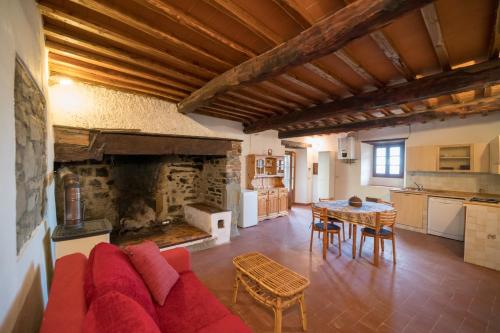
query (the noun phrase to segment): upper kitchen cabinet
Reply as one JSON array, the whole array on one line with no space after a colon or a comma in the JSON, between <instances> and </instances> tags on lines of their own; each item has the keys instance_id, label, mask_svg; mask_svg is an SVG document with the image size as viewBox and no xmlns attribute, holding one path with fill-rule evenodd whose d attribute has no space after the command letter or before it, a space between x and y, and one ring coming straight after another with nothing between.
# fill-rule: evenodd
<instances>
[{"instance_id":1,"label":"upper kitchen cabinet","mask_svg":"<svg viewBox=\"0 0 500 333\"><path fill-rule=\"evenodd\" d=\"M490 167L489 166L490 173L496 174L500 174L500 136L497 136L491 141L489 145Z\"/></svg>"},{"instance_id":2,"label":"upper kitchen cabinet","mask_svg":"<svg viewBox=\"0 0 500 333\"><path fill-rule=\"evenodd\" d=\"M406 147L406 167L407 171L433 172L437 171L437 158L438 154L437 150L437 146L415 146L411 147Z\"/></svg>"},{"instance_id":3,"label":"upper kitchen cabinet","mask_svg":"<svg viewBox=\"0 0 500 333\"><path fill-rule=\"evenodd\" d=\"M490 169L490 145L486 143L478 143L474 144L449 145L435 146L419 146L407 147L407 171L434 172L476 172L487 173ZM497 168L498 172L498 147L497 149Z\"/></svg>"}]
</instances>

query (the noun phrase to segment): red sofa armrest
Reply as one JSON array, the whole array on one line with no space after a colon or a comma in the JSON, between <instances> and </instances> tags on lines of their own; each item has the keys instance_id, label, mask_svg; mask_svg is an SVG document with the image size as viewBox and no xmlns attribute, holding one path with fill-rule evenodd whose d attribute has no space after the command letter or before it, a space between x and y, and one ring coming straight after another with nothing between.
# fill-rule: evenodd
<instances>
[{"instance_id":1,"label":"red sofa armrest","mask_svg":"<svg viewBox=\"0 0 500 333\"><path fill-rule=\"evenodd\" d=\"M47 306L46 310L44 314L40 330L41 333L65 332L66 333L81 333L85 316L87 312L87 307L84 292L84 277L87 263L87 259L82 253L76 253L59 258L56 263Z\"/></svg>"},{"instance_id":2,"label":"red sofa armrest","mask_svg":"<svg viewBox=\"0 0 500 333\"><path fill-rule=\"evenodd\" d=\"M161 253L170 265L179 273L185 272L191 270L191 259L189 251L185 248L176 248L169 250L162 251Z\"/></svg>"}]
</instances>

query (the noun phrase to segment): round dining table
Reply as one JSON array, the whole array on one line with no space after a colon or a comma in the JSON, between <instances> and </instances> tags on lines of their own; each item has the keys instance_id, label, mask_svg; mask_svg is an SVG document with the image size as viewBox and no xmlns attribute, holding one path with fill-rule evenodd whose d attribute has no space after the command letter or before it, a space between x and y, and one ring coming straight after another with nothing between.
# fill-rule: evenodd
<instances>
[{"instance_id":1,"label":"round dining table","mask_svg":"<svg viewBox=\"0 0 500 333\"><path fill-rule=\"evenodd\" d=\"M357 225L361 225L373 228L374 230L377 226L377 213L394 210L392 206L387 204L368 201L363 201L361 207L356 207L350 206L348 200L334 200L332 201L322 201L314 204L314 207L327 208L329 217L337 219L352 224L353 228L353 234L352 255L354 259L356 256L356 243ZM378 250L379 246L378 238L376 236L374 250L374 262L375 266L378 266L379 252Z\"/></svg>"}]
</instances>

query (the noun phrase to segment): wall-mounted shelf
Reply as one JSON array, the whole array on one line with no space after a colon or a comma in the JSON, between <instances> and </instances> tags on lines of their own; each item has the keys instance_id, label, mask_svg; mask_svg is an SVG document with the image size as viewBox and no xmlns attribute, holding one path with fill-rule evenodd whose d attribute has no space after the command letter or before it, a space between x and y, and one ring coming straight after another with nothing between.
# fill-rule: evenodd
<instances>
[{"instance_id":1,"label":"wall-mounted shelf","mask_svg":"<svg viewBox=\"0 0 500 333\"><path fill-rule=\"evenodd\" d=\"M459 172L469 172L473 170L473 145L468 144L466 145L460 145L438 146L438 171Z\"/></svg>"}]
</instances>

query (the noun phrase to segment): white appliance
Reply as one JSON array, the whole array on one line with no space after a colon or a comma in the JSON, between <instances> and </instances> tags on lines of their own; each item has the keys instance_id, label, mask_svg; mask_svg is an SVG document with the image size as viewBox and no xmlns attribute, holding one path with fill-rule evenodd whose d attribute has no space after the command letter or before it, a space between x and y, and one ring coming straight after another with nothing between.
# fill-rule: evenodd
<instances>
[{"instance_id":1,"label":"white appliance","mask_svg":"<svg viewBox=\"0 0 500 333\"><path fill-rule=\"evenodd\" d=\"M355 138L352 136L346 136L348 137L338 138L338 159L341 160L351 160L355 159Z\"/></svg>"},{"instance_id":2,"label":"white appliance","mask_svg":"<svg viewBox=\"0 0 500 333\"><path fill-rule=\"evenodd\" d=\"M238 221L238 226L244 228L245 228L257 225L258 221L258 208L257 191L247 190L245 189L241 191L241 217Z\"/></svg>"},{"instance_id":3,"label":"white appliance","mask_svg":"<svg viewBox=\"0 0 500 333\"><path fill-rule=\"evenodd\" d=\"M431 234L457 240L464 241L465 211L463 204L464 200L462 199L435 197L429 197L428 204L428 233Z\"/></svg>"}]
</instances>

